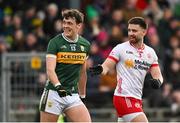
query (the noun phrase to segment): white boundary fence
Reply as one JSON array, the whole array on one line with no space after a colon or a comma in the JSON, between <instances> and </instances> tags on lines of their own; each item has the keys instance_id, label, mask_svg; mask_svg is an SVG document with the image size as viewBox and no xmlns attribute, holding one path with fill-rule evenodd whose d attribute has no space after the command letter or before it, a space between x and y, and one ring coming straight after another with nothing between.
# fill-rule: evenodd
<instances>
[{"instance_id":1,"label":"white boundary fence","mask_svg":"<svg viewBox=\"0 0 180 123\"><path fill-rule=\"evenodd\" d=\"M31 114L35 114L38 107L39 99L40 95L40 91L42 88L41 84L44 85L44 83L40 83L45 79L46 74L45 73L45 54L43 53L6 53L2 55L2 64L1 62L2 67L1 74L2 74L1 81L1 92L2 90L1 96L2 106L1 113L2 121L6 122L9 121L18 121L18 117L21 117L22 121L34 121L33 117L31 117ZM25 119L28 118L30 119Z\"/></svg>"}]
</instances>

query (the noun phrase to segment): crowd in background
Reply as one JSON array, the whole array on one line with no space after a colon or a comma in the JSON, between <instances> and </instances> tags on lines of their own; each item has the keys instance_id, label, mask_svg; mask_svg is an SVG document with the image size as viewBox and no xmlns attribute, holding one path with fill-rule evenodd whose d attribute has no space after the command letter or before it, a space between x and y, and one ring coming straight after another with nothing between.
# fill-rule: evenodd
<instances>
[{"instance_id":1,"label":"crowd in background","mask_svg":"<svg viewBox=\"0 0 180 123\"><path fill-rule=\"evenodd\" d=\"M85 14L85 22L80 34L91 42L91 50L87 65L87 69L94 65L101 64L105 59L113 48L118 44L128 40L127 33L127 22L131 17L138 16L144 17L149 26L147 34L144 40L144 42L155 50L158 56L160 65L164 79L164 84L160 90L155 90L151 89L147 81L150 77L148 74L145 80L144 91L143 97L148 100L148 106L155 107L170 107L175 114L179 111L180 113L180 0L80 0L80 5L79 9ZM27 2L23 0L12 1L14 0L2 1L0 3L0 54L7 52L45 52L49 41L52 37L62 32L62 24L61 11L66 8L69 8L69 0L46 0L30 0ZM93 105L100 107L109 102L112 103L112 96L116 83L116 74L113 70L111 76L90 76L88 71L87 100Z\"/></svg>"}]
</instances>

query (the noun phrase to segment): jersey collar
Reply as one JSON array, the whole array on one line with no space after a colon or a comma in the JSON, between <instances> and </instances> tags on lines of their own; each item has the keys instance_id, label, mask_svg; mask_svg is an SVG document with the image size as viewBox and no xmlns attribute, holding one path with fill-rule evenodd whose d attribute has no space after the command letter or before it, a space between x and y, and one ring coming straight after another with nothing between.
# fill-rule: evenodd
<instances>
[{"instance_id":1,"label":"jersey collar","mask_svg":"<svg viewBox=\"0 0 180 123\"><path fill-rule=\"evenodd\" d=\"M75 40L72 40L67 37L62 33L62 37L67 41L71 43L76 43L78 41L79 35L77 35Z\"/></svg>"},{"instance_id":2,"label":"jersey collar","mask_svg":"<svg viewBox=\"0 0 180 123\"><path fill-rule=\"evenodd\" d=\"M143 52L143 51L145 48L144 42L140 48L136 48L133 44L129 42L132 47L133 47L138 51Z\"/></svg>"}]
</instances>

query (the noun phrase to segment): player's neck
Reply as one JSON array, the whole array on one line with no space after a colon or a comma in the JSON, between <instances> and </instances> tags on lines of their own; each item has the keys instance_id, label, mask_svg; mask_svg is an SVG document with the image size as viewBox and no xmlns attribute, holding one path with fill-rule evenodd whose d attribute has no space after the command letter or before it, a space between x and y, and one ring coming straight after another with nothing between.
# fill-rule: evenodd
<instances>
[{"instance_id":1,"label":"player's neck","mask_svg":"<svg viewBox=\"0 0 180 123\"><path fill-rule=\"evenodd\" d=\"M144 49L144 43L142 42L138 42L136 43L130 43L134 48L139 49Z\"/></svg>"},{"instance_id":2,"label":"player's neck","mask_svg":"<svg viewBox=\"0 0 180 123\"><path fill-rule=\"evenodd\" d=\"M74 36L67 36L65 37L72 41L73 41L77 39L77 35L72 35Z\"/></svg>"},{"instance_id":3,"label":"player's neck","mask_svg":"<svg viewBox=\"0 0 180 123\"><path fill-rule=\"evenodd\" d=\"M63 32L62 34L66 40L68 40L70 42L77 42L78 36L78 34L77 34L73 36L66 36Z\"/></svg>"}]
</instances>

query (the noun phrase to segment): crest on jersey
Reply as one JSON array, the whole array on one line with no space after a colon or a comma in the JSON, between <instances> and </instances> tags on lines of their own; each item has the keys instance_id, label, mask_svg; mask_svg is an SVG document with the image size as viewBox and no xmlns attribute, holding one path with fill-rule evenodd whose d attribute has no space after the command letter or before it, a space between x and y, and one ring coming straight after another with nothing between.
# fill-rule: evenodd
<instances>
[{"instance_id":1,"label":"crest on jersey","mask_svg":"<svg viewBox=\"0 0 180 123\"><path fill-rule=\"evenodd\" d=\"M126 59L125 62L125 66L128 68L133 68L135 64L133 60L131 59Z\"/></svg>"},{"instance_id":2,"label":"crest on jersey","mask_svg":"<svg viewBox=\"0 0 180 123\"><path fill-rule=\"evenodd\" d=\"M71 50L72 51L76 51L76 44L70 44Z\"/></svg>"},{"instance_id":3,"label":"crest on jersey","mask_svg":"<svg viewBox=\"0 0 180 123\"><path fill-rule=\"evenodd\" d=\"M81 45L80 47L82 52L83 51L85 50L84 46Z\"/></svg>"}]
</instances>

